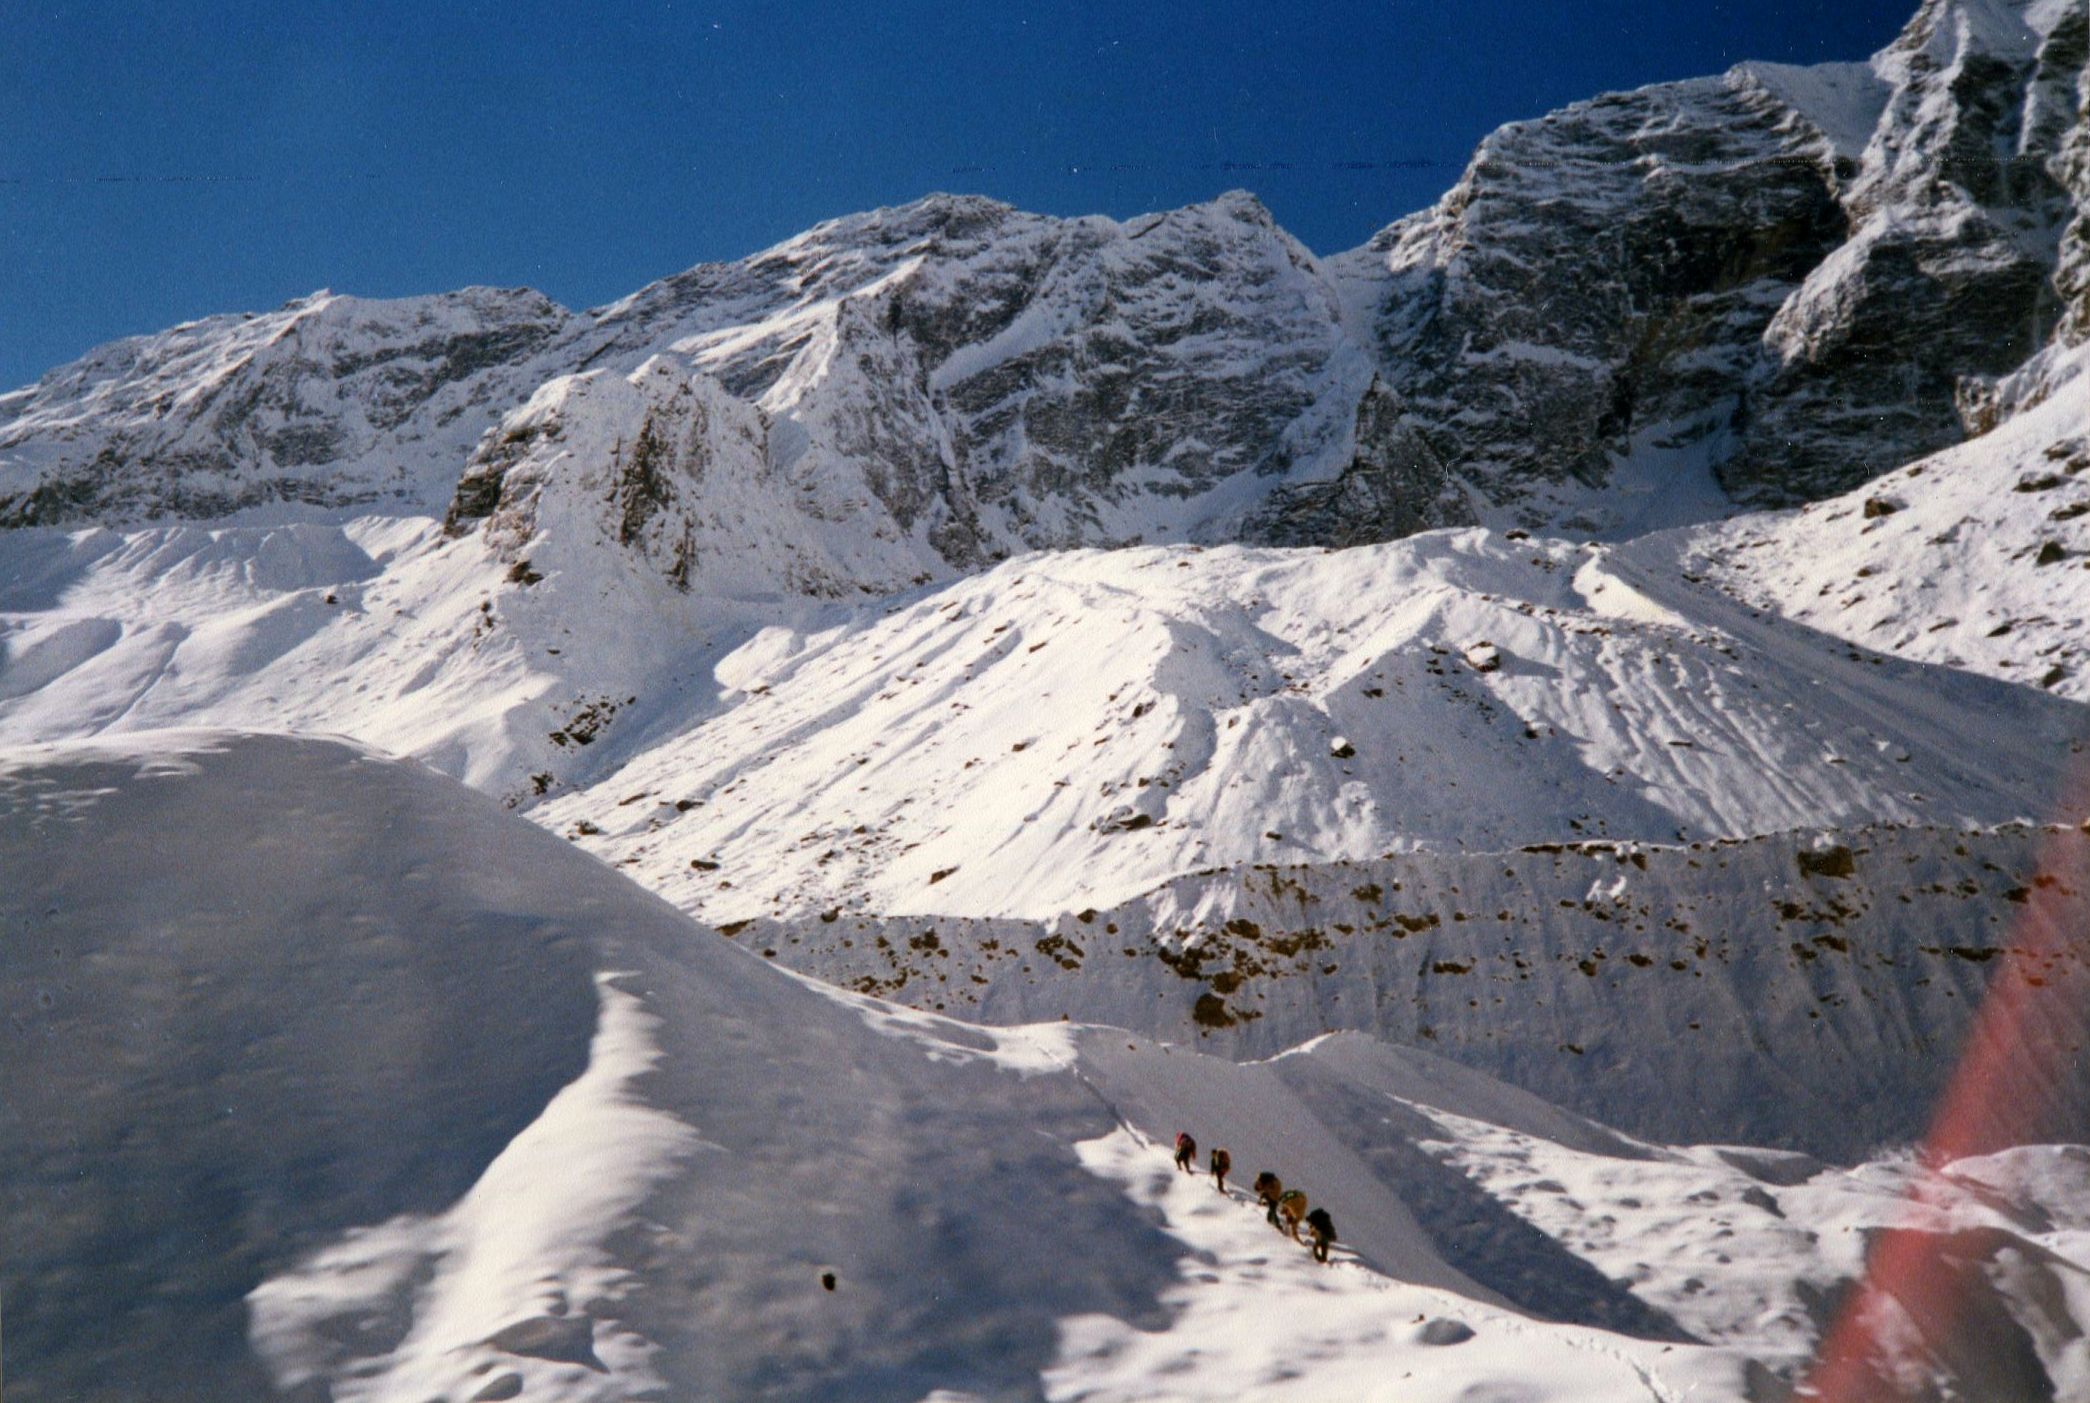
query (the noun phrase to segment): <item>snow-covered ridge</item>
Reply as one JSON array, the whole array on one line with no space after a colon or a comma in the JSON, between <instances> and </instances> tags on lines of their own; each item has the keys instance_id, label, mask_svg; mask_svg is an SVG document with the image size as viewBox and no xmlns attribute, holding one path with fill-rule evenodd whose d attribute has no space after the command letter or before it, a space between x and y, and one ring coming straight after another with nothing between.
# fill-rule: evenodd
<instances>
[{"instance_id":1,"label":"snow-covered ridge","mask_svg":"<svg viewBox=\"0 0 2090 1403\"><path fill-rule=\"evenodd\" d=\"M108 345L0 399L0 526L87 519L119 522L148 517L212 518L259 509L281 516L351 504L415 509L454 483L464 452L545 373L533 360L569 326L571 315L534 291L475 288L449 294L381 302L318 292L269 313L220 316Z\"/></svg>"},{"instance_id":2,"label":"snow-covered ridge","mask_svg":"<svg viewBox=\"0 0 2090 1403\"><path fill-rule=\"evenodd\" d=\"M1034 556L852 618L766 631L716 664L726 703L710 718L639 752L601 784L557 797L537 815L704 919L803 918L822 911L1041 916L1124 902L1174 875L1216 866L1373 859L1394 850L1488 851L1582 836L1669 842L1878 821L1976 825L2047 816L2061 786L2055 762L2084 740L2090 716L2081 706L1940 668L1907 665L1763 620L1690 579L1653 544L1605 549L1473 530L1337 552L1167 549Z\"/></svg>"},{"instance_id":3,"label":"snow-covered ridge","mask_svg":"<svg viewBox=\"0 0 2090 1403\"><path fill-rule=\"evenodd\" d=\"M1413 1399L1758 1398L1797 1379L1872 1233L1897 1225L1977 1264L1967 1297L1988 1327L1975 1351L1920 1319L1908 1342L1930 1386L1996 1399L2073 1397L2083 1382L2084 1150L2033 1145L1931 1169L1897 1158L1840 1171L1778 1151L1636 1142L1439 1058L1349 1034L1244 1066L1101 1026L976 1027L816 986L718 940L538 829L425 769L323 741L188 732L0 755L0 962L0 1077L0 1219L12 1386L27 1400L310 1396L419 1403L428 1398L863 1397L1313 1398L1393 1377ZM1334 1266L1271 1233L1244 1194L1170 1169L1164 1144L1182 1126L1234 1152L1237 1180L1271 1166L1336 1215Z\"/></svg>"},{"instance_id":4,"label":"snow-covered ridge","mask_svg":"<svg viewBox=\"0 0 2090 1403\"><path fill-rule=\"evenodd\" d=\"M319 296L257 318L222 317L113 345L0 400L0 524L282 516L377 505L479 520L471 481L528 418L533 394L565 376L624 376L664 354L758 416L762 469L781 482L782 539L856 519L865 574L842 585L885 590L895 546L939 576L1033 549L1175 541L1346 544L1479 519L1613 534L1766 504L1814 500L1964 436L1964 395L2090 326L2084 271L2087 26L2078 6L1932 0L1870 65L1744 65L1725 75L1604 96L1492 133L1444 200L1350 252L1316 260L1244 192L1132 220L1050 218L951 194L834 220L747 259L693 268L589 313L569 313L530 293L481 290L387 304ZM608 444L636 442L647 410L632 400L601 421ZM1613 499L1617 483L1669 499L1654 513ZM602 475L612 465L577 453L563 471ZM797 588L783 555L768 562L777 587Z\"/></svg>"}]
</instances>

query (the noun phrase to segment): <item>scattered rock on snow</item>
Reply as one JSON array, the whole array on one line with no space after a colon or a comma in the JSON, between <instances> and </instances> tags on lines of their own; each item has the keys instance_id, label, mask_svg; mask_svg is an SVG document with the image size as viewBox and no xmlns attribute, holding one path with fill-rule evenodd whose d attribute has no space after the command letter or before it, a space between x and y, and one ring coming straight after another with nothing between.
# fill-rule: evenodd
<instances>
[{"instance_id":1,"label":"scattered rock on snow","mask_svg":"<svg viewBox=\"0 0 2090 1403\"><path fill-rule=\"evenodd\" d=\"M487 1339L486 1344L510 1354L581 1365L597 1372L608 1373L607 1368L593 1350L593 1318L586 1314L560 1316L537 1316L511 1324Z\"/></svg>"}]
</instances>

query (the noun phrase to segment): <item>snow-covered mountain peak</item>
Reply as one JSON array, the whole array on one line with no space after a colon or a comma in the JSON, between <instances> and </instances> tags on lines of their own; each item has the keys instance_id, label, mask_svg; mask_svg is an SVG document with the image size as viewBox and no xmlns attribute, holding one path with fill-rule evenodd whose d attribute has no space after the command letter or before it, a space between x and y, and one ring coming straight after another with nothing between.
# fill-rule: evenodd
<instances>
[{"instance_id":1,"label":"snow-covered mountain peak","mask_svg":"<svg viewBox=\"0 0 2090 1403\"><path fill-rule=\"evenodd\" d=\"M377 301L319 292L264 314L219 316L111 344L0 401L0 525L30 525L88 515L110 523L165 516L217 516L252 508L387 501L411 508L454 477L463 449L535 379L523 366L571 326L570 313L529 290L475 288L434 296Z\"/></svg>"},{"instance_id":2,"label":"snow-covered mountain peak","mask_svg":"<svg viewBox=\"0 0 2090 1403\"><path fill-rule=\"evenodd\" d=\"M2027 60L2034 56L2043 41L2081 9L2069 0L1925 0L1899 35L1874 60L1889 77L1903 77L1912 63L1942 68L1961 64L1978 55L2004 60Z\"/></svg>"},{"instance_id":3,"label":"snow-covered mountain peak","mask_svg":"<svg viewBox=\"0 0 2090 1403\"><path fill-rule=\"evenodd\" d=\"M671 351L777 422L776 458L866 488L902 535L924 530L938 569L970 569L1022 550L1172 540L1344 544L1481 521L1600 536L1826 496L1963 436L1960 387L2006 375L2051 338L2089 325L2081 80L2090 46L2080 6L1935 0L1871 64L1741 65L1726 74L1605 95L1489 134L1446 198L1350 252L1316 259L1246 191L1128 220L1035 216L988 198L947 193L830 220L744 259L699 265L576 317L531 294L467 290L395 325L409 306L314 297L257 320L217 319L99 352L0 402L0 522L116 521L375 506L441 511L481 430L558 375L634 368ZM263 411L228 418L220 394Z\"/></svg>"},{"instance_id":4,"label":"snow-covered mountain peak","mask_svg":"<svg viewBox=\"0 0 2090 1403\"><path fill-rule=\"evenodd\" d=\"M1802 66L1750 60L1730 70L1730 82L1760 85L1769 95L1820 131L1835 156L1855 163L1871 141L1892 89L1873 62L1826 63Z\"/></svg>"}]
</instances>

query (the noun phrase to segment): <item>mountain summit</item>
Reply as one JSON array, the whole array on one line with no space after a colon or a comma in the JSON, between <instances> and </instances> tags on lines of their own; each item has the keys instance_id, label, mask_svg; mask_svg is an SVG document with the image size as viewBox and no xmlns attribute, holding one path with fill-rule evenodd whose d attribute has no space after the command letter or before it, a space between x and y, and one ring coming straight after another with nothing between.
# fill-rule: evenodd
<instances>
[{"instance_id":1,"label":"mountain summit","mask_svg":"<svg viewBox=\"0 0 2090 1403\"><path fill-rule=\"evenodd\" d=\"M528 292L480 289L382 304L320 294L259 316L222 316L108 346L0 400L0 525L249 517L383 505L526 527L553 478L589 479L613 535L679 577L754 511L809 565L772 561L767 584L817 596L970 570L1028 549L1173 541L1349 544L1475 521L1610 535L1831 495L1983 428L2050 382L2003 382L2032 356L2090 336L2090 142L2082 98L2090 25L2080 4L1934 0L1871 62L1802 68L1746 63L1724 75L1600 97L1490 134L1446 197L1349 252L1316 259L1245 192L1132 220L1044 218L980 197L943 195L831 221L739 262L704 265L582 314ZM721 439L673 404L685 399L738 426ZM589 447L546 456L542 436L556 421ZM716 502L704 483L726 477L740 499Z\"/></svg>"}]
</instances>

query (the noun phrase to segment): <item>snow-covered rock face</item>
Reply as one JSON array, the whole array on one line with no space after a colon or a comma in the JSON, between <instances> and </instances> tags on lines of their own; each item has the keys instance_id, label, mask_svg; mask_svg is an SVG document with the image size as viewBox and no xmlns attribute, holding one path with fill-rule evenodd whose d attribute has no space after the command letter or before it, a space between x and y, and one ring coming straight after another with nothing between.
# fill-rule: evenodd
<instances>
[{"instance_id":1,"label":"snow-covered rock face","mask_svg":"<svg viewBox=\"0 0 2090 1403\"><path fill-rule=\"evenodd\" d=\"M885 590L902 556L938 576L1032 549L1174 541L1348 544L1496 517L1611 535L1762 505L1817 499L1939 447L2050 391L1996 385L2056 334L2070 345L2088 328L2084 84L2090 41L2081 7L2048 0L1930 0L1895 43L1867 64L1743 65L1725 75L1601 97L1491 134L1446 198L1351 252L1316 261L1246 193L1127 221L1043 218L977 197L942 195L829 222L745 260L701 266L578 316L530 294L482 290L385 304L315 297L260 318L222 317L115 345L0 401L0 525L212 516L281 502L442 510L471 523L543 405L532 396L571 375L626 376L663 354L752 409L777 532L827 537L846 519L876 538L860 561L820 558L798 579L774 560L770 588ZM592 407L611 445L640 443L657 405L629 398ZM560 471L615 471L576 452Z\"/></svg>"},{"instance_id":2,"label":"snow-covered rock face","mask_svg":"<svg viewBox=\"0 0 2090 1403\"><path fill-rule=\"evenodd\" d=\"M0 400L0 526L173 517L213 518L255 507L372 505L413 509L454 482L463 454L492 421L526 395L545 372L524 367L569 324L569 314L535 292L482 289L388 302L315 294L263 315L214 317L154 335L112 343Z\"/></svg>"},{"instance_id":3,"label":"snow-covered rock face","mask_svg":"<svg viewBox=\"0 0 2090 1403\"><path fill-rule=\"evenodd\" d=\"M1453 474L1535 522L1559 510L1558 497L1607 480L1614 461L1636 451L1716 457L1726 445L1705 440L1729 431L1767 319L1845 233L1833 192L1835 154L1819 132L1750 70L1612 95L1498 130L1484 141L1459 184L1432 210L1405 220L1331 264L1377 339L1376 350L1402 412L1385 423L1411 440L1406 450L1381 450L1411 470ZM1838 69L1809 79L1862 89L1866 78Z\"/></svg>"},{"instance_id":4,"label":"snow-covered rock face","mask_svg":"<svg viewBox=\"0 0 2090 1403\"><path fill-rule=\"evenodd\" d=\"M2063 310L2055 294L2057 238L2077 211L2055 165L2082 122L2077 95L2090 53L2082 7L1994 0L1931 0L1871 66L1889 89L1885 108L1841 199L1853 223L1850 237L1779 310L1764 339L1772 362L1758 382L1753 444L1725 474L1737 493L1764 502L1810 498L1862 482L1890 464L1933 450L1991 422L1955 393L2014 368L2046 344Z\"/></svg>"},{"instance_id":5,"label":"snow-covered rock face","mask_svg":"<svg viewBox=\"0 0 2090 1403\"><path fill-rule=\"evenodd\" d=\"M1559 511L1548 489L1602 480L1621 459L1716 467L1727 491L1750 504L1778 504L1838 492L1965 433L1955 398L1964 379L2003 374L2039 350L2080 288L2085 21L2079 5L1936 0L1870 65L1743 65L1720 79L1665 85L1595 100L1493 134L1445 200L1332 263L1375 330L1390 384L1404 398L1406 434L1428 448L1402 451L1399 461L1431 463L1536 519ZM2073 215L2077 231L2058 275L2056 240Z\"/></svg>"},{"instance_id":6,"label":"snow-covered rock face","mask_svg":"<svg viewBox=\"0 0 2090 1403\"><path fill-rule=\"evenodd\" d=\"M1030 548L1226 535L1274 481L1341 451L1369 366L1342 333L1334 297L1307 254L1252 197L1236 192L1203 205L1129 221L1043 219L979 198L943 196L832 222L744 262L703 268L648 289L601 313L600 329L615 350L666 342L800 436L791 449L855 464L902 531L922 530L949 564L962 567Z\"/></svg>"},{"instance_id":7,"label":"snow-covered rock face","mask_svg":"<svg viewBox=\"0 0 2090 1403\"><path fill-rule=\"evenodd\" d=\"M766 415L674 355L652 357L627 377L601 370L552 380L478 445L445 516L446 534L463 536L485 521L484 542L515 583L527 584L555 569L591 578L628 571L658 577L683 594L740 596L782 593L819 597L889 592L923 580L939 560L930 544L903 531L852 461L779 456L779 443L791 437Z\"/></svg>"}]
</instances>

